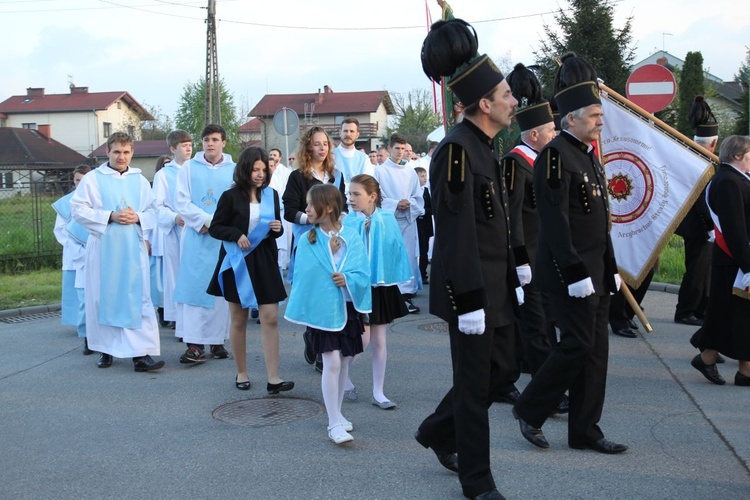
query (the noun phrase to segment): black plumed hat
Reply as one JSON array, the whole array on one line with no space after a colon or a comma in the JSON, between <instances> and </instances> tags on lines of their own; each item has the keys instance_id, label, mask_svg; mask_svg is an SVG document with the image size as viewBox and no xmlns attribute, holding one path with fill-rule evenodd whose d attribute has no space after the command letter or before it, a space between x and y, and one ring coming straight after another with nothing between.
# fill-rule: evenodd
<instances>
[{"instance_id":1,"label":"black plumed hat","mask_svg":"<svg viewBox=\"0 0 750 500\"><path fill-rule=\"evenodd\" d=\"M563 55L560 60L560 64L554 80L553 94L556 94L565 88L587 81L595 81L598 88L598 76L595 69L588 61L572 52Z\"/></svg>"},{"instance_id":2,"label":"black plumed hat","mask_svg":"<svg viewBox=\"0 0 750 500\"><path fill-rule=\"evenodd\" d=\"M565 88L556 94L555 97L561 117L563 117L569 113L593 104L601 104L601 100L599 94L599 90L595 82L591 81L585 81Z\"/></svg>"},{"instance_id":3,"label":"black plumed hat","mask_svg":"<svg viewBox=\"0 0 750 500\"><path fill-rule=\"evenodd\" d=\"M480 56L475 59L467 66L451 77L450 81L447 83L447 87L453 91L466 108L478 102L482 97L486 95L504 80L503 74L486 54Z\"/></svg>"},{"instance_id":4,"label":"black plumed hat","mask_svg":"<svg viewBox=\"0 0 750 500\"><path fill-rule=\"evenodd\" d=\"M478 51L478 41L474 27L459 18L446 21L438 21L433 24L423 43L421 51L421 58L423 70L428 77L433 81L440 83L442 77L449 77L458 71L461 67L474 59Z\"/></svg>"},{"instance_id":5,"label":"black plumed hat","mask_svg":"<svg viewBox=\"0 0 750 500\"><path fill-rule=\"evenodd\" d=\"M699 95L695 97L688 114L690 125L694 128L696 137L713 137L718 136L718 124L708 104L705 100L703 96Z\"/></svg>"},{"instance_id":6,"label":"black plumed hat","mask_svg":"<svg viewBox=\"0 0 750 500\"><path fill-rule=\"evenodd\" d=\"M542 125L553 122L554 120L553 114L550 105L547 101L544 101L539 103L521 108L516 111L515 116L520 130L523 131L531 130Z\"/></svg>"},{"instance_id":7,"label":"black plumed hat","mask_svg":"<svg viewBox=\"0 0 750 500\"><path fill-rule=\"evenodd\" d=\"M505 77L510 87L514 98L519 102L519 106L531 105L537 103L541 100L541 84L533 71L519 62L509 74Z\"/></svg>"}]
</instances>

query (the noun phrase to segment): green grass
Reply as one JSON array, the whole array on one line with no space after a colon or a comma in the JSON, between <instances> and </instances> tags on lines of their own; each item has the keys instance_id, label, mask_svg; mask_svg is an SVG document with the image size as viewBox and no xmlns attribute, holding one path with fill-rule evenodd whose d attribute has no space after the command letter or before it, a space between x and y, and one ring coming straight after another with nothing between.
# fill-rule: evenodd
<instances>
[{"instance_id":1,"label":"green grass","mask_svg":"<svg viewBox=\"0 0 750 500\"><path fill-rule=\"evenodd\" d=\"M684 258L684 243L682 238L673 234L661 254L658 267L652 281L676 284L680 284L685 271Z\"/></svg>"},{"instance_id":2,"label":"green grass","mask_svg":"<svg viewBox=\"0 0 750 500\"><path fill-rule=\"evenodd\" d=\"M50 205L60 197L58 196L43 196L38 200L39 214L35 215L35 201L33 195L15 196L0 200L0 257L41 252L55 251L61 248L54 237L53 231L56 214Z\"/></svg>"},{"instance_id":3,"label":"green grass","mask_svg":"<svg viewBox=\"0 0 750 500\"><path fill-rule=\"evenodd\" d=\"M0 274L0 310L61 303L61 287L62 271L58 269L43 269L36 271L14 274Z\"/></svg>"}]
</instances>

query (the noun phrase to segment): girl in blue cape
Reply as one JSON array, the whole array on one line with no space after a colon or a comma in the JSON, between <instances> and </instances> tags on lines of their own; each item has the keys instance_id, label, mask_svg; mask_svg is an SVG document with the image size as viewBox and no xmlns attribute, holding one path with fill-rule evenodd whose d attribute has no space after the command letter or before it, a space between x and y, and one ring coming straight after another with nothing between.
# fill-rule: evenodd
<instances>
[{"instance_id":1,"label":"girl in blue cape","mask_svg":"<svg viewBox=\"0 0 750 500\"><path fill-rule=\"evenodd\" d=\"M260 148L250 147L242 152L234 171L234 185L221 195L209 231L212 237L222 241L218 262L207 291L210 294L224 297L228 303L231 318L230 338L237 369L235 384L239 390L249 390L251 385L248 375L246 361L246 334L249 308L259 308L262 342L267 375L267 393L274 394L293 389L294 382L284 381L278 376L279 360L278 303L286 298L285 288L276 264L278 254L276 239L282 235L283 231L280 219L280 206L278 194L268 186L270 178L267 153Z\"/></svg>"},{"instance_id":2,"label":"girl in blue cape","mask_svg":"<svg viewBox=\"0 0 750 500\"><path fill-rule=\"evenodd\" d=\"M364 348L370 341L372 348L372 375L373 379L372 404L382 409L393 409L397 404L385 397L383 390L387 358L386 339L387 324L409 313L397 284L410 280L413 274L399 226L393 214L379 209L382 198L378 181L370 175L362 174L351 178L349 193L352 211L344 220L344 225L356 229L365 244L369 258L371 279L372 311L369 317L369 334L364 335ZM356 391L351 381L347 380L347 398L356 399Z\"/></svg>"},{"instance_id":3,"label":"girl in blue cape","mask_svg":"<svg viewBox=\"0 0 750 500\"><path fill-rule=\"evenodd\" d=\"M323 370L321 380L322 393L328 416L328 437L337 444L353 441L350 432L354 427L341 413L344 389L351 357L363 351L362 337L364 325L361 313L369 313L371 309L370 276L366 250L360 236L355 230L340 223L341 201L339 190L332 184L315 185L308 191L306 212L308 220L315 226L300 238L297 249L292 289L285 315L286 320L310 327L312 347L315 353L323 356Z\"/></svg>"}]
</instances>

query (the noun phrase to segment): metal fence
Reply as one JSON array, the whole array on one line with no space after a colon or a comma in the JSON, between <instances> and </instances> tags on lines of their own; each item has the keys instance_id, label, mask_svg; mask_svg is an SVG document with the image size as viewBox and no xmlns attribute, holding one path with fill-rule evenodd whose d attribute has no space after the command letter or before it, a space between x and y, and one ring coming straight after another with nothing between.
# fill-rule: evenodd
<instances>
[{"instance_id":1,"label":"metal fence","mask_svg":"<svg viewBox=\"0 0 750 500\"><path fill-rule=\"evenodd\" d=\"M73 189L73 170L79 163L68 165L26 165L14 167L0 166L0 273L12 273L51 266L60 267L63 248L57 243L53 233L56 214L51 205L58 199Z\"/></svg>"}]
</instances>

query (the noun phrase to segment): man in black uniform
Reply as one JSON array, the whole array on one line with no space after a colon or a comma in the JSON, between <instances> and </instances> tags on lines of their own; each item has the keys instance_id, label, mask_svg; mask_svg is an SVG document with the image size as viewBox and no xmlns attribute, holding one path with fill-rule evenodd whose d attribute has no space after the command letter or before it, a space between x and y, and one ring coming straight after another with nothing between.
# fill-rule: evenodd
<instances>
[{"instance_id":1,"label":"man in black uniform","mask_svg":"<svg viewBox=\"0 0 750 500\"><path fill-rule=\"evenodd\" d=\"M575 449L591 449L604 453L622 453L628 446L607 441L598 425L602 411L605 393L608 353L607 319L611 293L619 289L620 282L609 232L610 223L605 174L591 143L597 139L603 123L603 113L596 83L589 81L567 87L555 95L562 119L563 132L540 152L534 167L534 183L540 227L534 279L543 292L549 292L553 312L561 331L561 340L522 393L513 411L520 424L522 436L535 445L544 448L550 447L540 428L553 412L564 392L569 389L568 445Z\"/></svg>"},{"instance_id":2,"label":"man in black uniform","mask_svg":"<svg viewBox=\"0 0 750 500\"><path fill-rule=\"evenodd\" d=\"M501 161L509 198L511 230L511 245L514 255L518 277L524 289L524 303L520 309L519 334L524 358L533 377L551 352L551 344L548 338L545 317L540 290L531 282L537 245L538 231L537 202L533 187L533 165L539 151L549 143L556 135L551 108L548 102L544 101L519 109L516 113L516 120L521 131L522 142L505 155Z\"/></svg>"},{"instance_id":3,"label":"man in black uniform","mask_svg":"<svg viewBox=\"0 0 750 500\"><path fill-rule=\"evenodd\" d=\"M470 498L502 499L492 476L490 462L488 409L491 403L490 397L502 383L508 380L514 363L514 324L517 307L517 293L522 294L510 248L507 199L499 164L493 152L493 137L502 129L509 126L517 102L502 74L487 56L477 57L450 79L449 87L465 106L465 119L452 129L438 147L432 159L430 171L435 230L431 276L430 312L448 322L453 369L453 385L433 413L422 422L415 436L420 444L433 449L442 465L458 472L464 495ZM431 56L442 58L444 53L432 44L439 30L456 28L459 32L467 26L462 20L435 23L423 47L422 55L425 72L434 80L441 76L429 71ZM475 47L467 51L470 57L477 51ZM446 46L457 46L451 40Z\"/></svg>"}]
</instances>

